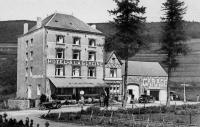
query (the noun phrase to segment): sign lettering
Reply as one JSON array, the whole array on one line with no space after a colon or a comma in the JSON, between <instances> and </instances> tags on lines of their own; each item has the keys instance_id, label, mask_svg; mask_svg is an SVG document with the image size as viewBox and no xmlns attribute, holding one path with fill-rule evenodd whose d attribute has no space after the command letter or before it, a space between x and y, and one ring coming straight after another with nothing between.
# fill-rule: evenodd
<instances>
[{"instance_id":1,"label":"sign lettering","mask_svg":"<svg viewBox=\"0 0 200 127\"><path fill-rule=\"evenodd\" d=\"M87 65L91 66L89 65L94 66L103 66L103 63L102 62L94 61L89 61L75 60L71 60L57 59L47 59L47 63L50 64L59 64L72 65L76 65L89 66Z\"/></svg>"}]
</instances>

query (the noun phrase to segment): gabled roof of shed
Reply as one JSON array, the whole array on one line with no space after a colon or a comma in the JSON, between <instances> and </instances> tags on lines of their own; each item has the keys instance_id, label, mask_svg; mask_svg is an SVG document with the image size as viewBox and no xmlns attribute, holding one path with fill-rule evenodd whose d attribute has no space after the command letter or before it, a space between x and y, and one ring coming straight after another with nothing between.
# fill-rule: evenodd
<instances>
[{"instance_id":1,"label":"gabled roof of shed","mask_svg":"<svg viewBox=\"0 0 200 127\"><path fill-rule=\"evenodd\" d=\"M133 61L129 61L128 64L128 75L139 76L159 76L157 77L162 76L168 76L164 69L161 66L158 62L149 62ZM123 61L124 65L123 63L122 69L122 73L124 76L125 68L125 61Z\"/></svg>"}]
</instances>

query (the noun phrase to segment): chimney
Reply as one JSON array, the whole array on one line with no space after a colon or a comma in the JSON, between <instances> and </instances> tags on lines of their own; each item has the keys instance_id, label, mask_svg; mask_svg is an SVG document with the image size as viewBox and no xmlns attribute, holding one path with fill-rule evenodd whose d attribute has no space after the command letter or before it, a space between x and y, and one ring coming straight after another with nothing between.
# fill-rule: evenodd
<instances>
[{"instance_id":1,"label":"chimney","mask_svg":"<svg viewBox=\"0 0 200 127\"><path fill-rule=\"evenodd\" d=\"M24 33L25 35L28 31L28 23L24 23Z\"/></svg>"},{"instance_id":2,"label":"chimney","mask_svg":"<svg viewBox=\"0 0 200 127\"><path fill-rule=\"evenodd\" d=\"M90 26L94 29L96 29L96 25L94 24L93 24Z\"/></svg>"},{"instance_id":3,"label":"chimney","mask_svg":"<svg viewBox=\"0 0 200 127\"><path fill-rule=\"evenodd\" d=\"M37 17L37 28L40 28L42 25L42 18L41 17Z\"/></svg>"}]
</instances>

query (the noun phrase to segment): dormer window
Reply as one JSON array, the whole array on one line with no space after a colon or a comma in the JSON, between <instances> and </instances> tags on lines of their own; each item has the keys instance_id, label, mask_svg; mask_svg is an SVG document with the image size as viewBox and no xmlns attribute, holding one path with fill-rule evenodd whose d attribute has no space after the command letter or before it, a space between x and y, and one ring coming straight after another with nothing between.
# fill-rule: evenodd
<instances>
[{"instance_id":1,"label":"dormer window","mask_svg":"<svg viewBox=\"0 0 200 127\"><path fill-rule=\"evenodd\" d=\"M64 56L64 49L59 49L61 48L57 49L56 50L56 58L60 58L61 59L62 58L63 60Z\"/></svg>"},{"instance_id":2,"label":"dormer window","mask_svg":"<svg viewBox=\"0 0 200 127\"><path fill-rule=\"evenodd\" d=\"M80 45L80 38L78 37L74 37L73 40L73 45Z\"/></svg>"},{"instance_id":3,"label":"dormer window","mask_svg":"<svg viewBox=\"0 0 200 127\"><path fill-rule=\"evenodd\" d=\"M96 40L94 39L89 39L89 47L96 47Z\"/></svg>"},{"instance_id":4,"label":"dormer window","mask_svg":"<svg viewBox=\"0 0 200 127\"><path fill-rule=\"evenodd\" d=\"M62 35L57 35L56 42L58 44L64 44L64 36Z\"/></svg>"}]
</instances>

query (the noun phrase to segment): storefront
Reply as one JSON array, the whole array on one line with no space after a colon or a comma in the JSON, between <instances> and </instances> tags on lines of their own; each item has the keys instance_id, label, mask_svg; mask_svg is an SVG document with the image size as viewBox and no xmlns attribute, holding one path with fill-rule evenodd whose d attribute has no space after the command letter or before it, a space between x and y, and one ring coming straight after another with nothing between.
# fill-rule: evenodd
<instances>
[{"instance_id":1,"label":"storefront","mask_svg":"<svg viewBox=\"0 0 200 127\"><path fill-rule=\"evenodd\" d=\"M138 100L139 97L144 94L149 95L150 95L157 101L166 101L167 99L167 74L163 68L161 67L159 63L155 62L145 62L133 61L129 61L128 66L127 88L127 96L132 97L134 97L134 100ZM129 98L128 103L130 102L130 99Z\"/></svg>"},{"instance_id":2,"label":"storefront","mask_svg":"<svg viewBox=\"0 0 200 127\"><path fill-rule=\"evenodd\" d=\"M50 87L51 91L51 95L54 94L59 97L68 99L77 100L77 102L80 98L80 92L83 91L84 93L84 97L87 98L100 98L98 97L102 94L104 94L105 90L109 88L108 87L104 82L101 82L97 80L89 81L86 79L79 79L75 80L68 78L62 78L64 79L56 78L49 78Z\"/></svg>"}]
</instances>

